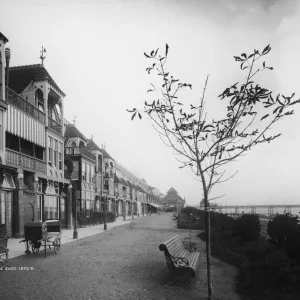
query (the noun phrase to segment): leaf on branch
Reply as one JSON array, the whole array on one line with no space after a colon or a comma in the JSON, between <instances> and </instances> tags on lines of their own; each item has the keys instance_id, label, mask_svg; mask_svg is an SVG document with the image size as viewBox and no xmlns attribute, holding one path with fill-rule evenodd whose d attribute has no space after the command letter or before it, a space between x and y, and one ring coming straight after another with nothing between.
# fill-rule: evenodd
<instances>
[{"instance_id":1,"label":"leaf on branch","mask_svg":"<svg viewBox=\"0 0 300 300\"><path fill-rule=\"evenodd\" d=\"M149 92L153 92L152 88L151 90L150 88L148 91L147 89L147 94Z\"/></svg>"},{"instance_id":2,"label":"leaf on branch","mask_svg":"<svg viewBox=\"0 0 300 300\"><path fill-rule=\"evenodd\" d=\"M155 53L154 56L155 57L156 56L159 49L160 48L158 48ZM154 65L155 65L155 64L154 63Z\"/></svg>"},{"instance_id":3,"label":"leaf on branch","mask_svg":"<svg viewBox=\"0 0 300 300\"><path fill-rule=\"evenodd\" d=\"M263 116L260 121L268 117L270 115L268 114L267 114Z\"/></svg>"},{"instance_id":4,"label":"leaf on branch","mask_svg":"<svg viewBox=\"0 0 300 300\"><path fill-rule=\"evenodd\" d=\"M136 114L136 112L132 115L131 120L133 120L135 118Z\"/></svg>"},{"instance_id":5,"label":"leaf on branch","mask_svg":"<svg viewBox=\"0 0 300 300\"><path fill-rule=\"evenodd\" d=\"M262 55L265 55L270 52L271 48L269 44L268 46L265 47L262 53Z\"/></svg>"},{"instance_id":6,"label":"leaf on branch","mask_svg":"<svg viewBox=\"0 0 300 300\"><path fill-rule=\"evenodd\" d=\"M243 53L240 55L244 57L247 58L247 55L244 53Z\"/></svg>"},{"instance_id":7,"label":"leaf on branch","mask_svg":"<svg viewBox=\"0 0 300 300\"><path fill-rule=\"evenodd\" d=\"M300 103L300 99L295 101L291 103L290 102L290 106L295 104Z\"/></svg>"},{"instance_id":8,"label":"leaf on branch","mask_svg":"<svg viewBox=\"0 0 300 300\"><path fill-rule=\"evenodd\" d=\"M140 113L138 113L139 119L142 119L142 117Z\"/></svg>"},{"instance_id":9,"label":"leaf on branch","mask_svg":"<svg viewBox=\"0 0 300 300\"><path fill-rule=\"evenodd\" d=\"M145 53L147 52L144 52L144 55L148 58L152 58L150 56Z\"/></svg>"},{"instance_id":10,"label":"leaf on branch","mask_svg":"<svg viewBox=\"0 0 300 300\"><path fill-rule=\"evenodd\" d=\"M154 54L154 50L153 51L152 50L150 54L152 58Z\"/></svg>"},{"instance_id":11,"label":"leaf on branch","mask_svg":"<svg viewBox=\"0 0 300 300\"><path fill-rule=\"evenodd\" d=\"M168 52L169 47L168 44L166 44L166 48L165 55L167 58Z\"/></svg>"},{"instance_id":12,"label":"leaf on branch","mask_svg":"<svg viewBox=\"0 0 300 300\"><path fill-rule=\"evenodd\" d=\"M126 109L128 112L132 112L136 111L136 108L134 108L131 110Z\"/></svg>"},{"instance_id":13,"label":"leaf on branch","mask_svg":"<svg viewBox=\"0 0 300 300\"><path fill-rule=\"evenodd\" d=\"M243 61L240 57L236 56L234 56L236 62L237 61Z\"/></svg>"}]
</instances>

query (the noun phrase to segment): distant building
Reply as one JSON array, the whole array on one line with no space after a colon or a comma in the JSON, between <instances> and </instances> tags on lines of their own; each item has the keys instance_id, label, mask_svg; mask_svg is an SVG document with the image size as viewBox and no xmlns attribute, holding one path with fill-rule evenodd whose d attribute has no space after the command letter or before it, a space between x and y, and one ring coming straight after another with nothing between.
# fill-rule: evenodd
<instances>
[{"instance_id":1,"label":"distant building","mask_svg":"<svg viewBox=\"0 0 300 300\"><path fill-rule=\"evenodd\" d=\"M186 201L180 197L177 191L172 187L171 187L163 199L161 203L162 204L164 208L174 208L174 210L178 210L177 211L184 207Z\"/></svg>"}]
</instances>

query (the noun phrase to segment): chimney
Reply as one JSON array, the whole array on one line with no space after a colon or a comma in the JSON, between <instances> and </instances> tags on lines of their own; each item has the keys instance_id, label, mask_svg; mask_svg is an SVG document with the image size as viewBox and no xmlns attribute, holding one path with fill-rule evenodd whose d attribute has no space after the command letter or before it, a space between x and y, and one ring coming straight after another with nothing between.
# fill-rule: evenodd
<instances>
[{"instance_id":1,"label":"chimney","mask_svg":"<svg viewBox=\"0 0 300 300\"><path fill-rule=\"evenodd\" d=\"M5 99L5 66L4 62L5 52L5 45L8 41L8 40L0 31L0 99L6 100Z\"/></svg>"},{"instance_id":2,"label":"chimney","mask_svg":"<svg viewBox=\"0 0 300 300\"><path fill-rule=\"evenodd\" d=\"M10 52L10 48L6 48L5 51L6 67L6 86L9 86L9 67L11 54Z\"/></svg>"}]
</instances>

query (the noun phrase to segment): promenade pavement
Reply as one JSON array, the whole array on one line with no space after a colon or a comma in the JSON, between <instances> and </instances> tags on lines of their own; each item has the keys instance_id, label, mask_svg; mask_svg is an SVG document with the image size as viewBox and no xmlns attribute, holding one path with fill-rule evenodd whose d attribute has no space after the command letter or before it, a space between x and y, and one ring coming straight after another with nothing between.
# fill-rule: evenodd
<instances>
[{"instance_id":1,"label":"promenade pavement","mask_svg":"<svg viewBox=\"0 0 300 300\"><path fill-rule=\"evenodd\" d=\"M200 253L199 265L196 274L191 283L192 289L185 290L182 282L168 288L163 284L169 275L165 257L163 252L159 251L159 244L177 234L184 237L189 235L189 230L177 229L177 224L172 218L172 214L167 213L135 218L123 226L118 226L111 230L83 238L77 242L67 243L62 246L60 254L56 255L52 250L48 250L46 259L42 253L20 256L10 260L6 269L0 272L0 300L7 300L53 300L61 299L66 300L119 300L180 300L207 299L205 249L205 244L196 236L200 231L192 229L192 240L196 242L197 249ZM237 273L236 268L216 259L212 258L212 274L214 290L214 300L238 300L242 298L235 291L235 277Z\"/></svg>"},{"instance_id":2,"label":"promenade pavement","mask_svg":"<svg viewBox=\"0 0 300 300\"><path fill-rule=\"evenodd\" d=\"M73 229L62 229L61 234L61 244L66 244L71 242L75 242L82 239L86 237L92 236L96 234L104 232L104 224L99 224L101 225L90 226L83 228L78 228L78 239L73 239ZM19 243L25 238L15 239L17 238L12 238L8 240L9 258L10 259L20 256L25 255L26 243ZM127 224L132 221L132 217L127 215L124 222L124 217L120 217L116 218L116 221L111 223L107 223L107 230L111 230L119 226ZM135 216L134 215L134 219L139 217ZM140 217L144 217L141 214Z\"/></svg>"}]
</instances>

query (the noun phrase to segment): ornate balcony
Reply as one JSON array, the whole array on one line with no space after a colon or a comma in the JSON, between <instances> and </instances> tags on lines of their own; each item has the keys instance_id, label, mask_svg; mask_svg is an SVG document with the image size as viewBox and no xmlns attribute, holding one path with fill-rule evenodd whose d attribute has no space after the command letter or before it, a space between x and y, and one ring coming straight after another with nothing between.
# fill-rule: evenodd
<instances>
[{"instance_id":1,"label":"ornate balcony","mask_svg":"<svg viewBox=\"0 0 300 300\"><path fill-rule=\"evenodd\" d=\"M6 88L6 99L7 103L15 107L24 112L30 116L38 120L44 124L45 124L45 113L41 111L36 107L23 98L13 91L7 87Z\"/></svg>"},{"instance_id":2,"label":"ornate balcony","mask_svg":"<svg viewBox=\"0 0 300 300\"><path fill-rule=\"evenodd\" d=\"M65 147L65 154L68 155L72 156L81 155L86 157L92 160L96 161L96 159L95 155L94 155L86 149L82 147Z\"/></svg>"},{"instance_id":3,"label":"ornate balcony","mask_svg":"<svg viewBox=\"0 0 300 300\"><path fill-rule=\"evenodd\" d=\"M10 149L6 149L6 163L7 165L19 168L33 172L37 171L46 174L46 162L43 161L38 159Z\"/></svg>"}]
</instances>

